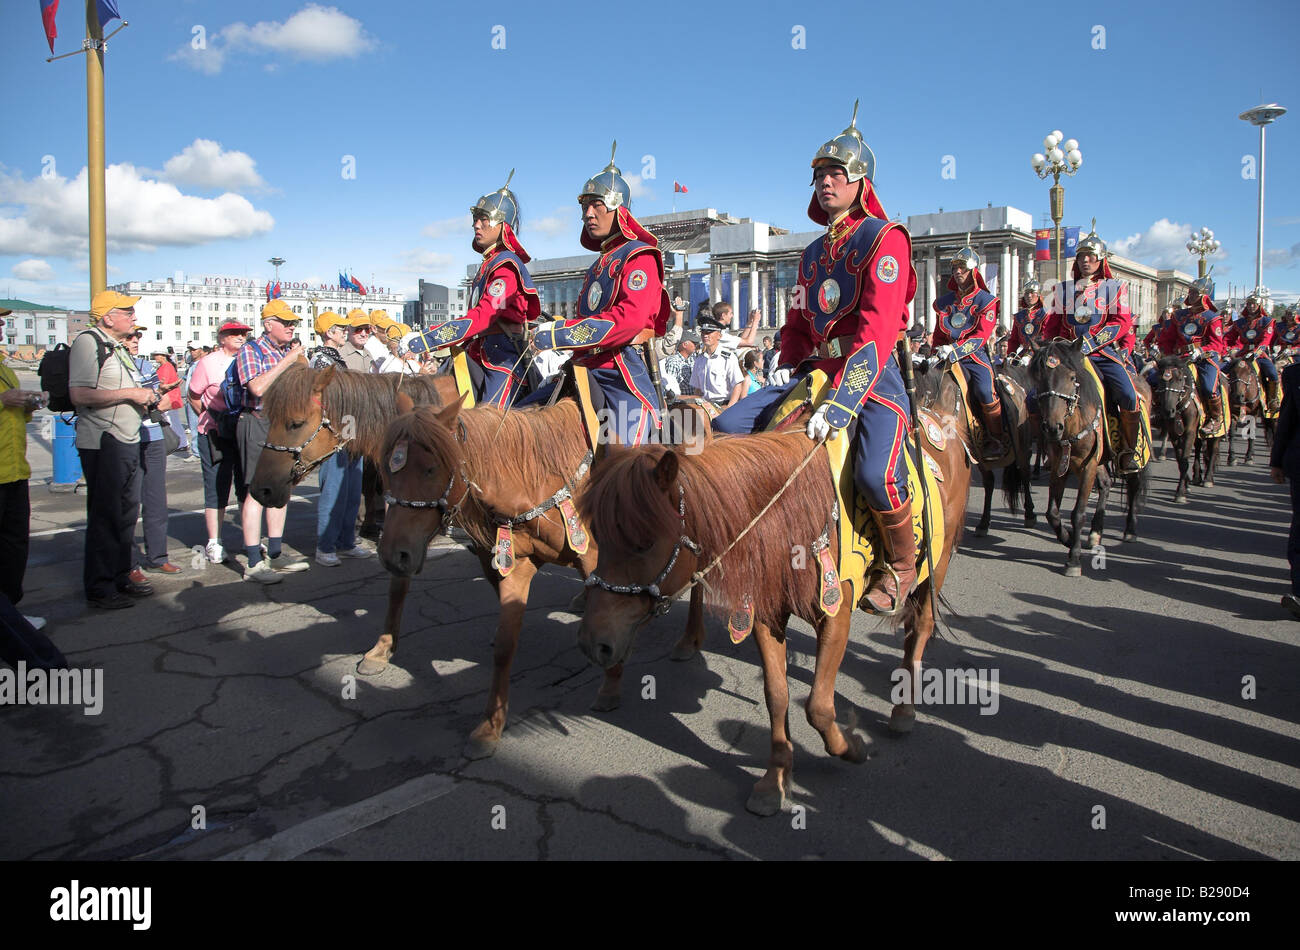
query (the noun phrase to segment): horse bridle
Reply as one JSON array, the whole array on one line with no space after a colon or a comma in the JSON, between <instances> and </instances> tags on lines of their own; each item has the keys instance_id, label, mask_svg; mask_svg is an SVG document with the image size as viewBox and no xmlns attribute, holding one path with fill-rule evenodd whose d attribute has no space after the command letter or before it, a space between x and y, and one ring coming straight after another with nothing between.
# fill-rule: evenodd
<instances>
[{"instance_id":1,"label":"horse bridle","mask_svg":"<svg viewBox=\"0 0 1300 950\"><path fill-rule=\"evenodd\" d=\"M441 496L434 501L398 498L386 490L383 497L386 503L400 507L419 510L436 509L442 512L442 519L438 533L444 532L455 517L468 496L473 483L469 478L463 458L460 471L453 470L447 486ZM459 500L451 505L450 496L458 476L464 481L465 487Z\"/></svg>"},{"instance_id":2,"label":"horse bridle","mask_svg":"<svg viewBox=\"0 0 1300 950\"><path fill-rule=\"evenodd\" d=\"M671 573L684 546L698 557L702 552L701 546L687 536L684 516L685 510L684 487L679 483L679 517L681 532L666 566L650 584L615 585L606 581L593 572L585 579L585 587L598 587L610 593L634 596L646 595L652 598L653 602L651 617L665 615L670 608L675 595L666 595L662 593L660 586Z\"/></svg>"},{"instance_id":3,"label":"horse bridle","mask_svg":"<svg viewBox=\"0 0 1300 950\"><path fill-rule=\"evenodd\" d=\"M1069 395L1052 390L1038 394L1041 415L1041 400L1046 397L1053 396L1063 399L1068 404L1064 418L1068 420L1074 413L1078 404L1080 393L1080 379L1076 373L1074 380L1074 393ZM1082 427L1072 436L1063 436L1057 441L1063 446L1070 445L1097 431L1100 425L1101 410L1098 406L1091 423ZM1042 426L1046 427L1045 419Z\"/></svg>"},{"instance_id":4,"label":"horse bridle","mask_svg":"<svg viewBox=\"0 0 1300 950\"><path fill-rule=\"evenodd\" d=\"M321 421L309 437L298 446L283 446L263 441L262 446L267 449L292 454L294 461L290 473L291 483L296 485L324 462L342 449L344 441L340 433L335 430L325 413L319 399L313 398L313 402L321 409ZM323 429L327 430L336 437L336 445L331 451L314 460L308 465L303 465L301 457L302 453Z\"/></svg>"}]
</instances>

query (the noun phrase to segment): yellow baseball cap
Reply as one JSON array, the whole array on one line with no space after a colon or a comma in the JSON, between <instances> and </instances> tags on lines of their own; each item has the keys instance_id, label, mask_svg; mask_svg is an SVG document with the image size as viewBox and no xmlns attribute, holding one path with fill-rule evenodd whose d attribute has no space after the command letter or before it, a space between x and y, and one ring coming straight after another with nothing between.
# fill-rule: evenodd
<instances>
[{"instance_id":1,"label":"yellow baseball cap","mask_svg":"<svg viewBox=\"0 0 1300 950\"><path fill-rule=\"evenodd\" d=\"M261 310L261 316L263 320L274 318L286 323L298 323L302 318L292 310L284 300L277 298L268 302Z\"/></svg>"},{"instance_id":2,"label":"yellow baseball cap","mask_svg":"<svg viewBox=\"0 0 1300 950\"><path fill-rule=\"evenodd\" d=\"M412 332L409 326L403 323L391 322L385 331L388 338L393 341L399 341Z\"/></svg>"},{"instance_id":3,"label":"yellow baseball cap","mask_svg":"<svg viewBox=\"0 0 1300 950\"><path fill-rule=\"evenodd\" d=\"M372 325L384 330L393 325L394 321L389 317L385 311L379 310L371 310L369 316Z\"/></svg>"},{"instance_id":4,"label":"yellow baseball cap","mask_svg":"<svg viewBox=\"0 0 1300 950\"><path fill-rule=\"evenodd\" d=\"M337 313L333 311L324 311L317 316L314 325L314 329L317 334L323 336L332 328L338 326L348 326L348 320Z\"/></svg>"},{"instance_id":5,"label":"yellow baseball cap","mask_svg":"<svg viewBox=\"0 0 1300 950\"><path fill-rule=\"evenodd\" d=\"M364 327L369 327L371 324L371 320L368 314L362 309L356 308L348 312L347 321L348 325L355 328Z\"/></svg>"},{"instance_id":6,"label":"yellow baseball cap","mask_svg":"<svg viewBox=\"0 0 1300 950\"><path fill-rule=\"evenodd\" d=\"M96 320L101 318L113 309L125 309L132 308L140 300L140 296L130 296L111 290L105 290L97 293L93 296L91 304L91 314Z\"/></svg>"}]
</instances>

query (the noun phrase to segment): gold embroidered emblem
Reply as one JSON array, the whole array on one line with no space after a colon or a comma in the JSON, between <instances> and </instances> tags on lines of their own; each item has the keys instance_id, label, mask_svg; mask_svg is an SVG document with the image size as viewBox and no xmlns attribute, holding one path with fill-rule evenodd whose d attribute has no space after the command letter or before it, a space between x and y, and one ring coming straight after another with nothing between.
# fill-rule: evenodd
<instances>
[{"instance_id":1,"label":"gold embroidered emblem","mask_svg":"<svg viewBox=\"0 0 1300 950\"><path fill-rule=\"evenodd\" d=\"M578 325L570 330L569 335L571 341L575 344L580 345L584 345L594 338L597 332L590 327L582 325Z\"/></svg>"},{"instance_id":2,"label":"gold embroidered emblem","mask_svg":"<svg viewBox=\"0 0 1300 950\"><path fill-rule=\"evenodd\" d=\"M433 335L434 342L443 342L452 339L456 334L456 329L451 323L442 325Z\"/></svg>"},{"instance_id":3,"label":"gold embroidered emblem","mask_svg":"<svg viewBox=\"0 0 1300 950\"><path fill-rule=\"evenodd\" d=\"M844 378L843 382L849 392L861 392L866 390L870 383L872 376L870 367L864 364L860 364L847 372Z\"/></svg>"}]
</instances>

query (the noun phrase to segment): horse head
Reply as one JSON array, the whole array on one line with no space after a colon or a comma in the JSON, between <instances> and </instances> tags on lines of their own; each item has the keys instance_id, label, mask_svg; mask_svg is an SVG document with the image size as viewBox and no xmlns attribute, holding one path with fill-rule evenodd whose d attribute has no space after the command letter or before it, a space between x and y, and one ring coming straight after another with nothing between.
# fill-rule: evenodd
<instances>
[{"instance_id":1,"label":"horse head","mask_svg":"<svg viewBox=\"0 0 1300 950\"><path fill-rule=\"evenodd\" d=\"M580 515L599 545L596 569L587 579L587 601L578 638L579 647L594 665L607 669L626 660L640 627L669 606L672 597L687 585L696 566L700 547L688 538L685 523L686 493L678 478L680 462L676 452L647 447L613 450L593 472L592 480L580 500Z\"/></svg>"},{"instance_id":2,"label":"horse head","mask_svg":"<svg viewBox=\"0 0 1300 950\"><path fill-rule=\"evenodd\" d=\"M1155 382L1153 393L1153 403L1159 415L1166 420L1175 420L1180 416L1190 393L1194 392L1195 378L1191 362L1178 356L1173 355L1163 357L1157 362Z\"/></svg>"},{"instance_id":3,"label":"horse head","mask_svg":"<svg viewBox=\"0 0 1300 950\"><path fill-rule=\"evenodd\" d=\"M399 392L396 401L399 416L389 424L384 434L379 466L388 508L377 553L389 573L406 577L421 571L429 542L447 526L470 495L470 483L457 435L460 429L458 416L464 403L457 401L443 407L426 406L416 409L409 395Z\"/></svg>"},{"instance_id":4,"label":"horse head","mask_svg":"<svg viewBox=\"0 0 1300 950\"><path fill-rule=\"evenodd\" d=\"M1259 381L1255 371L1250 362L1245 357L1237 357L1232 360L1227 371L1230 384L1229 393L1230 413L1237 416L1239 421L1243 423L1248 415L1255 407L1260 399Z\"/></svg>"},{"instance_id":5,"label":"horse head","mask_svg":"<svg viewBox=\"0 0 1300 950\"><path fill-rule=\"evenodd\" d=\"M334 378L334 367L318 371L295 365L283 372L266 391L261 409L269 424L265 448L262 452L249 489L253 499L266 507L282 507L287 504L292 487L341 448L351 438L346 421L329 418L324 407L324 392Z\"/></svg>"},{"instance_id":6,"label":"horse head","mask_svg":"<svg viewBox=\"0 0 1300 950\"><path fill-rule=\"evenodd\" d=\"M1091 389L1085 385L1086 370L1083 365L1082 344L1084 339L1080 338L1071 343L1057 340L1045 345L1035 352L1030 365L1030 373L1036 388L1039 413L1043 430L1049 441L1060 442L1077 432L1084 425L1084 418L1078 410L1082 399L1085 406L1096 401L1086 398Z\"/></svg>"}]
</instances>

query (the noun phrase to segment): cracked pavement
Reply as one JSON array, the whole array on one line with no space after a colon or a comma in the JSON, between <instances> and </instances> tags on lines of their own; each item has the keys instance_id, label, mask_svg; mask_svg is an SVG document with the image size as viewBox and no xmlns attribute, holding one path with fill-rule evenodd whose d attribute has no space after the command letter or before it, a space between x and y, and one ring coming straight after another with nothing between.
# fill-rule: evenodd
<instances>
[{"instance_id":1,"label":"cracked pavement","mask_svg":"<svg viewBox=\"0 0 1300 950\"><path fill-rule=\"evenodd\" d=\"M461 752L485 705L497 603L472 554L441 541L411 586L397 656L379 677L354 677L356 662L381 631L388 579L377 559L309 570L268 588L243 583L231 565L196 568L186 551L203 540L198 465L170 466L171 550L184 575L152 579L158 594L123 612L89 612L80 589L82 497L47 492L48 448L33 430L32 545L23 611L49 617L51 637L75 665L104 669L104 709L96 718L75 707L0 706L0 857L8 859L901 859L1143 859L1300 858L1300 726L1298 626L1276 604L1286 587L1287 496L1260 465L1222 469L1218 488L1196 490L1185 509L1172 506L1174 465L1159 462L1137 543L1119 545L1114 508L1107 524L1106 567L1063 578L1064 549L1046 534L997 509L988 539L967 534L945 590L950 631L927 649L926 667L998 669L998 714L958 705L922 708L910 737L888 734L890 673L900 657L901 638L859 612L837 685L839 721L856 721L871 753L862 766L828 758L802 710L812 679L814 642L807 625L793 621L790 634L791 730L795 748L794 792L782 815L757 819L743 805L766 762L768 730L756 649L731 645L719 620L710 620L704 655L682 664L667 658L687 615L685 602L644 628L624 674L622 707L606 714L588 710L602 678L575 647L578 619L566 609L579 584L576 574L548 567L535 581L512 677L508 726L495 757L471 762ZM291 503L286 545L313 554L314 485ZM654 676L655 698L642 699L644 676ZM1242 698L1245 676L1255 677L1256 697ZM1106 828L1094 828L1097 805L1105 810ZM1267 519L1247 523L1257 504Z\"/></svg>"}]
</instances>

